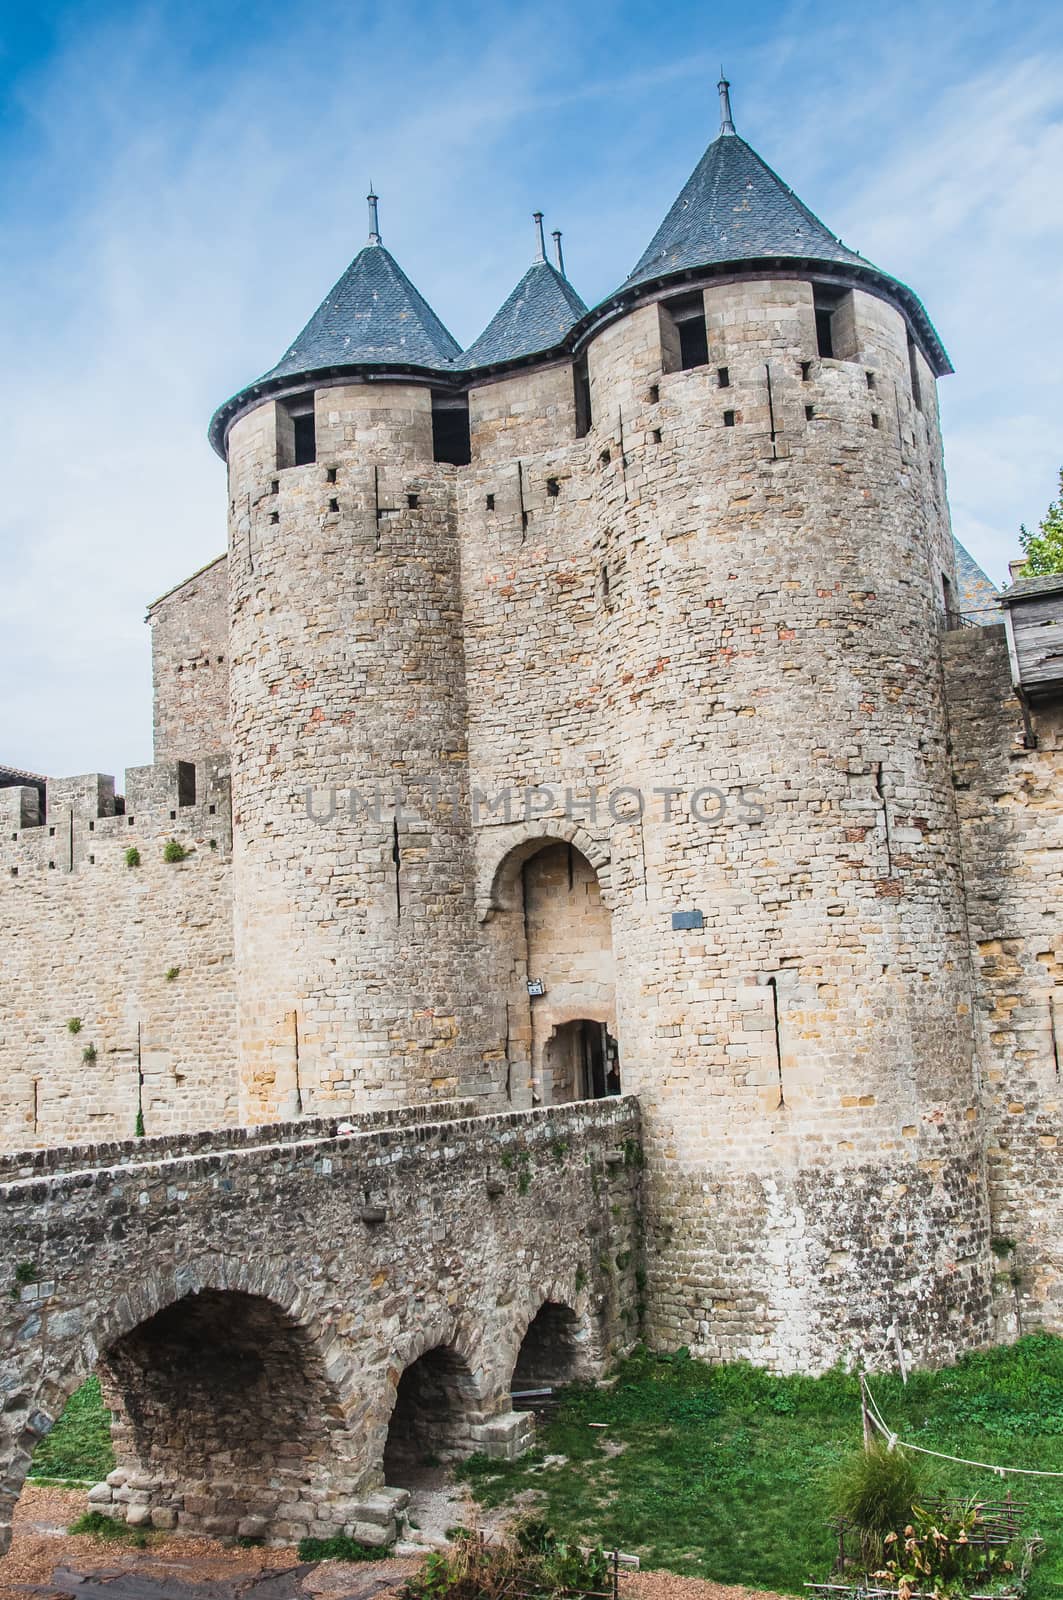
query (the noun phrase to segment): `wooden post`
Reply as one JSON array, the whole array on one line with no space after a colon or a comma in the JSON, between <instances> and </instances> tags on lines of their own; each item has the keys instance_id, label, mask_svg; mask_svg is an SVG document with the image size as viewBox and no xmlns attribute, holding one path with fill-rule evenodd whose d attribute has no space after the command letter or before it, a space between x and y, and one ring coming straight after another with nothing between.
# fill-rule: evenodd
<instances>
[{"instance_id":1,"label":"wooden post","mask_svg":"<svg viewBox=\"0 0 1063 1600\"><path fill-rule=\"evenodd\" d=\"M861 1412L863 1436L863 1444L865 1452L870 1452L874 1443L874 1430L868 1405L865 1379L862 1373L860 1379Z\"/></svg>"}]
</instances>

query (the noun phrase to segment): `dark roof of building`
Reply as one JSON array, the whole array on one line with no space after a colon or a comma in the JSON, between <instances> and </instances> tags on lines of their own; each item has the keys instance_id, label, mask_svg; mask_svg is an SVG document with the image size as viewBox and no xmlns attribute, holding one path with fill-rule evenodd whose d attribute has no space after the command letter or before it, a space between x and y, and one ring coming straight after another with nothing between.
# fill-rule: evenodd
<instances>
[{"instance_id":1,"label":"dark roof of building","mask_svg":"<svg viewBox=\"0 0 1063 1600\"><path fill-rule=\"evenodd\" d=\"M480 335L465 352L461 364L466 369L487 367L496 363L515 360L554 348L586 313L588 308L562 273L544 259L537 259Z\"/></svg>"},{"instance_id":2,"label":"dark roof of building","mask_svg":"<svg viewBox=\"0 0 1063 1600\"><path fill-rule=\"evenodd\" d=\"M382 243L372 241L361 250L278 363L260 381L356 364L398 364L434 368L453 366L461 348Z\"/></svg>"},{"instance_id":3,"label":"dark roof of building","mask_svg":"<svg viewBox=\"0 0 1063 1600\"><path fill-rule=\"evenodd\" d=\"M958 609L965 619L980 625L991 625L1000 621L1000 595L997 587L961 543L954 538L958 592L957 597Z\"/></svg>"},{"instance_id":4,"label":"dark roof of building","mask_svg":"<svg viewBox=\"0 0 1063 1600\"><path fill-rule=\"evenodd\" d=\"M1000 593L1001 604L1008 605L1030 598L1058 593L1063 593L1063 573L1027 578L1018 578L1011 587Z\"/></svg>"},{"instance_id":5,"label":"dark roof of building","mask_svg":"<svg viewBox=\"0 0 1063 1600\"><path fill-rule=\"evenodd\" d=\"M680 270L760 258L797 258L866 266L862 257L842 244L742 138L733 133L721 133L706 151L622 288L626 288Z\"/></svg>"},{"instance_id":6,"label":"dark roof of building","mask_svg":"<svg viewBox=\"0 0 1063 1600\"><path fill-rule=\"evenodd\" d=\"M721 131L705 152L617 296L667 276L770 261L819 266L857 274L864 282L882 287L900 302L921 336L936 374L952 372L948 356L921 302L912 291L842 243L735 131L726 79L719 84L721 100Z\"/></svg>"}]
</instances>

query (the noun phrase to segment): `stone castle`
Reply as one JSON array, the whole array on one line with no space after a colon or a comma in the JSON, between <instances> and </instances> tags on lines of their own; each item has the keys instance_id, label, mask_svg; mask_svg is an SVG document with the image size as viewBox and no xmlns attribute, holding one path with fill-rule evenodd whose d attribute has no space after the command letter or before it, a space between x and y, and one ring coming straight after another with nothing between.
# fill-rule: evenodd
<instances>
[{"instance_id":1,"label":"stone castle","mask_svg":"<svg viewBox=\"0 0 1063 1600\"><path fill-rule=\"evenodd\" d=\"M964 626L946 495L935 383L952 369L914 292L840 242L736 133L725 82L720 129L629 277L590 310L544 247L482 335L464 353L383 245L371 194L370 238L278 364L216 411L209 437L228 465L229 551L152 605L156 764L113 779L4 773L0 1109L11 1198L120 1162L198 1162L216 1198L222 1152L336 1146L348 1125L387 1162L457 1116L481 1183L492 1129L526 1127L591 1156L619 1127L639 1163L638 1225L631 1221L598 1353L643 1333L651 1344L811 1371L841 1359L936 1361L1031 1326L1063 1327L1063 1169L1061 1165L1063 581L1015 584L984 626ZM478 1279L481 1299L548 1236L569 1252L550 1295L589 1304L580 1239L600 1201L572 1179ZM259 1279L184 1278L175 1254L171 1285L268 1292ZM500 1412L508 1369L479 1396L478 1429ZM378 1448L345 1484L381 1482ZM494 1226L474 1192L469 1237ZM296 1179L271 1204L301 1207ZM428 1227L429 1182L410 1235ZM163 1288L140 1311L163 1314Z\"/></svg>"}]
</instances>

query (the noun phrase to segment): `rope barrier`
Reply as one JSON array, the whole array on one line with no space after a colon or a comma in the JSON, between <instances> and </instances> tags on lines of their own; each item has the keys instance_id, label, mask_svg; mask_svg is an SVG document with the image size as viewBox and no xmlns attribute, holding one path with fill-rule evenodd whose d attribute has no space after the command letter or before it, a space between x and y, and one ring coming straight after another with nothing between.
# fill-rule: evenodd
<instances>
[{"instance_id":1,"label":"rope barrier","mask_svg":"<svg viewBox=\"0 0 1063 1600\"><path fill-rule=\"evenodd\" d=\"M1049 1478L1063 1478L1063 1471L1003 1466L964 1458L927 1448L902 1440L885 1422L865 1377L861 1374L861 1386L867 1402L867 1414L873 1425L886 1439L887 1449L891 1452L899 1443L902 1448L957 1464L962 1464L991 1472L1002 1478L1008 1475L1018 1475Z\"/></svg>"}]
</instances>

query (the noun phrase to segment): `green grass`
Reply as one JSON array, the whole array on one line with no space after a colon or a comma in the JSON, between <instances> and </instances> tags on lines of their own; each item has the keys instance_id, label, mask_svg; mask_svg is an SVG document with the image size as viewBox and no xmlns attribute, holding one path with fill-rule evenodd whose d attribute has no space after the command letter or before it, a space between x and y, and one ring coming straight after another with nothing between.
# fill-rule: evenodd
<instances>
[{"instance_id":1,"label":"green grass","mask_svg":"<svg viewBox=\"0 0 1063 1600\"><path fill-rule=\"evenodd\" d=\"M86 1535L109 1542L125 1542L137 1548L147 1548L152 1541L152 1529L131 1527L121 1520L97 1511L90 1511L78 1518L69 1528L69 1533L76 1535Z\"/></svg>"},{"instance_id":2,"label":"green grass","mask_svg":"<svg viewBox=\"0 0 1063 1600\"><path fill-rule=\"evenodd\" d=\"M35 1449L29 1479L92 1484L101 1481L115 1466L110 1437L110 1413L104 1408L98 1378L92 1376L73 1394L52 1429L40 1442Z\"/></svg>"},{"instance_id":3,"label":"green grass","mask_svg":"<svg viewBox=\"0 0 1063 1600\"><path fill-rule=\"evenodd\" d=\"M827 1579L835 1543L828 1526L834 1482L845 1459L861 1449L858 1380L835 1370L818 1379L777 1377L743 1364L712 1367L693 1360L639 1353L621 1365L613 1388L574 1387L541 1436L538 1450L514 1464L473 1457L460 1471L483 1506L502 1505L523 1489L539 1491L539 1513L562 1537L638 1553L646 1566L798 1594L805 1579ZM914 1374L905 1388L897 1376L872 1379L872 1389L889 1424L917 1444L985 1461L1063 1471L1063 1340L1036 1334L1013 1346L970 1356L954 1368ZM1063 1595L1063 1480L1011 1479L1014 1497L1028 1504L1027 1530L1040 1532L1048 1547L1030 1583L1030 1600ZM926 1469L930 1487L956 1496L997 1498L1006 1487L994 1474L932 1461ZM548 1454L564 1455L565 1465L544 1467ZM625 1448L611 1457L603 1448L604 1440Z\"/></svg>"},{"instance_id":4,"label":"green grass","mask_svg":"<svg viewBox=\"0 0 1063 1600\"><path fill-rule=\"evenodd\" d=\"M335 1535L325 1538L306 1537L299 1541L297 1551L300 1561L313 1562L328 1560L339 1560L347 1562L376 1561L388 1553L386 1549L369 1547L346 1535Z\"/></svg>"}]
</instances>

